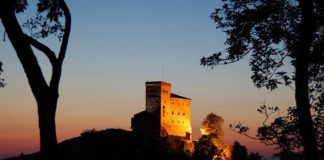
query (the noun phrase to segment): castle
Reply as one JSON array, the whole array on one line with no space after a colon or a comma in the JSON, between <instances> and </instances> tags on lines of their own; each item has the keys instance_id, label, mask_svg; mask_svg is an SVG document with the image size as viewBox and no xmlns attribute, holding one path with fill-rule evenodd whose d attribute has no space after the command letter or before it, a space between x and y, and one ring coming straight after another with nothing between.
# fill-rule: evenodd
<instances>
[{"instance_id":1,"label":"castle","mask_svg":"<svg viewBox=\"0 0 324 160\"><path fill-rule=\"evenodd\" d=\"M171 84L167 82L161 81L153 81L145 83L146 89L146 110L141 112L134 115L131 126L134 132L141 133L152 134L156 134L162 137L171 136L175 136L182 137L190 141L192 136L191 119L191 99L171 93Z\"/></svg>"}]
</instances>

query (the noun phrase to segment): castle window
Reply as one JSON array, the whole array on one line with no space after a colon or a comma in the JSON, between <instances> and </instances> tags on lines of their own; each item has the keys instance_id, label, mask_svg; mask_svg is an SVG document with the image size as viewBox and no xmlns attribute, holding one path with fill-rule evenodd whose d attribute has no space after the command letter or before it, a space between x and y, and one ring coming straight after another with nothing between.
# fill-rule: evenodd
<instances>
[{"instance_id":1,"label":"castle window","mask_svg":"<svg viewBox=\"0 0 324 160\"><path fill-rule=\"evenodd\" d=\"M180 112L178 112L178 115L180 115Z\"/></svg>"},{"instance_id":2,"label":"castle window","mask_svg":"<svg viewBox=\"0 0 324 160\"><path fill-rule=\"evenodd\" d=\"M185 113L183 113L183 116L185 116Z\"/></svg>"},{"instance_id":3,"label":"castle window","mask_svg":"<svg viewBox=\"0 0 324 160\"><path fill-rule=\"evenodd\" d=\"M165 115L165 106L163 106L163 118Z\"/></svg>"},{"instance_id":4,"label":"castle window","mask_svg":"<svg viewBox=\"0 0 324 160\"><path fill-rule=\"evenodd\" d=\"M174 115L174 111L172 111L172 115Z\"/></svg>"}]
</instances>

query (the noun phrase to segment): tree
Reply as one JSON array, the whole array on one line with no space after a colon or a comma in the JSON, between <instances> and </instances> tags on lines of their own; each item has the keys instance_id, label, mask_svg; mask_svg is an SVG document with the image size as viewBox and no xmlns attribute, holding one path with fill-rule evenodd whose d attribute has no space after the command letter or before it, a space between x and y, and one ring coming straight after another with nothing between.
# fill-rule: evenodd
<instances>
[{"instance_id":1,"label":"tree","mask_svg":"<svg viewBox=\"0 0 324 160\"><path fill-rule=\"evenodd\" d=\"M255 137L248 135L249 128L240 124L230 125L233 131L251 138L258 140L263 143L267 145L275 146L275 149L279 150L279 153L275 153L274 155L282 160L293 159L302 159L301 154L295 151L299 151L302 146L300 133L298 128L297 119L297 111L295 106L287 108L287 115L281 116L282 111L277 107L269 107L264 104L263 103L258 110L259 113L264 115L265 119L262 126L258 127L257 134ZM323 110L324 112L323 104L322 107L312 105L312 118L314 122L314 126L316 133L317 147L322 155L323 157L323 148L324 140L323 138L324 118ZM270 123L267 122L271 115L275 114L279 115Z\"/></svg>"},{"instance_id":2,"label":"tree","mask_svg":"<svg viewBox=\"0 0 324 160\"><path fill-rule=\"evenodd\" d=\"M224 143L224 133L222 129L222 126L224 122L224 119L220 116L217 115L213 113L209 113L203 121L200 129L203 136L208 136L209 140L216 146L217 150L215 157L216 159L223 160L231 159L231 149L230 145Z\"/></svg>"},{"instance_id":3,"label":"tree","mask_svg":"<svg viewBox=\"0 0 324 160\"><path fill-rule=\"evenodd\" d=\"M249 156L249 160L263 160L261 154L260 156L258 152L254 153L251 152Z\"/></svg>"},{"instance_id":4,"label":"tree","mask_svg":"<svg viewBox=\"0 0 324 160\"><path fill-rule=\"evenodd\" d=\"M294 150L299 150L301 146L301 139L297 123L296 114L296 109L292 107L288 107L288 112L286 116L279 116L273 120L270 125L269 125L264 122L262 127L258 127L258 132L257 136L259 140L263 143L267 145L275 145L277 149L281 150L279 151L281 152L274 154L282 160L286 160L290 159L295 155ZM259 110L258 108L259 113L263 114L267 117L269 117L271 113L276 113L280 112L278 108L276 107L267 107L266 105L262 105Z\"/></svg>"},{"instance_id":5,"label":"tree","mask_svg":"<svg viewBox=\"0 0 324 160\"><path fill-rule=\"evenodd\" d=\"M193 159L198 160L213 160L213 159L218 152L218 150L216 146L214 144L211 139L211 136L207 135L203 135L198 141L195 145L195 153L194 151Z\"/></svg>"},{"instance_id":6,"label":"tree","mask_svg":"<svg viewBox=\"0 0 324 160\"><path fill-rule=\"evenodd\" d=\"M241 145L238 141L235 141L233 145L232 154L232 160L246 160L248 159L248 155L246 147Z\"/></svg>"},{"instance_id":7,"label":"tree","mask_svg":"<svg viewBox=\"0 0 324 160\"><path fill-rule=\"evenodd\" d=\"M316 143L316 136L313 122L311 117L310 100L311 96L310 87L316 78L315 74L323 72L324 66L324 5L323 1L317 0L275 0L271 1L253 0L223 0L224 3L222 8L218 8L211 14L211 18L216 22L218 28L222 29L228 36L225 44L228 44L227 54L224 58L224 52L219 52L207 57L201 58L201 65L208 66L223 65L236 62L246 57L250 57L250 64L253 74L251 77L257 88L264 87L271 90L276 89L278 85L283 84L290 86L293 81L295 85L295 98L296 104L297 122L306 159L311 160L319 159L319 155ZM288 73L284 67L289 62L296 70L292 73ZM320 83L323 83L324 75L320 74Z\"/></svg>"},{"instance_id":8,"label":"tree","mask_svg":"<svg viewBox=\"0 0 324 160\"><path fill-rule=\"evenodd\" d=\"M222 126L224 122L224 119L221 117L213 113L209 113L203 121L200 129L203 135L210 135L215 138L219 139L223 139L224 137L224 133L222 129Z\"/></svg>"},{"instance_id":9,"label":"tree","mask_svg":"<svg viewBox=\"0 0 324 160\"><path fill-rule=\"evenodd\" d=\"M2 78L0 78L0 88L3 87L4 87L5 83L4 84L4 79ZM3 71L2 66L2 62L0 62L0 75L1 75Z\"/></svg>"},{"instance_id":10,"label":"tree","mask_svg":"<svg viewBox=\"0 0 324 160\"><path fill-rule=\"evenodd\" d=\"M21 25L17 20L16 13L22 13L28 6L27 0L0 0L0 18L9 39L23 67L33 94L36 100L39 120L40 138L40 146L41 156L43 160L51 159L55 159L55 155L57 142L55 122L55 116L59 94L59 84L61 76L63 61L66 53L71 27L71 17L69 9L64 0L39 0L37 4L37 14L35 18L28 20L25 24ZM49 83L46 82L40 66L37 60L33 48L37 49L46 55L49 60L52 67L52 74ZM56 53L43 43L37 40L39 38L45 38L51 35L57 36L61 41L61 45L58 53ZM26 27L30 31L30 35L24 33L22 26ZM64 26L61 24L63 16L65 19Z\"/></svg>"}]
</instances>

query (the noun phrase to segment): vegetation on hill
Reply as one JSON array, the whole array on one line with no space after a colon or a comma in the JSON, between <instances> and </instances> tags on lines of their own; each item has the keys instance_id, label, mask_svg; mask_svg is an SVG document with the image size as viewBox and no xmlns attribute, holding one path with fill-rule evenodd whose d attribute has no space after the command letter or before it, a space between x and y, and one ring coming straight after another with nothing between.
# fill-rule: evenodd
<instances>
[{"instance_id":1,"label":"vegetation on hill","mask_svg":"<svg viewBox=\"0 0 324 160\"><path fill-rule=\"evenodd\" d=\"M81 133L81 136L64 141L58 144L58 158L61 160L100 160L104 159L115 160L133 159L150 160L183 160L190 159L188 155L186 155L182 148L181 139L180 137L164 138L149 136L136 135L133 132L120 129L108 129L100 131L97 131L93 129ZM33 153L33 154L15 157L6 159L4 160L39 160L40 158L39 153Z\"/></svg>"}]
</instances>

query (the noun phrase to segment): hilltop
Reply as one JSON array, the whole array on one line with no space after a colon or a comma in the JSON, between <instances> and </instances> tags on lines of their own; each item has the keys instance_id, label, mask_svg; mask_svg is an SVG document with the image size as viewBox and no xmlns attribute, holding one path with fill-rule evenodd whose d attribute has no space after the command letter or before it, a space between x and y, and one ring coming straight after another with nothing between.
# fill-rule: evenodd
<instances>
[{"instance_id":1,"label":"hilltop","mask_svg":"<svg viewBox=\"0 0 324 160\"><path fill-rule=\"evenodd\" d=\"M72 138L64 141L58 144L58 150L59 154L58 158L61 160L86 160L109 159L113 160L136 159L142 159L169 160L182 160L189 159L188 155L184 154L181 144L181 137L167 137L165 138L150 136L137 135L130 131L119 129L108 129L99 131L93 130L84 131L79 137ZM4 159L5 160L39 160L40 158L39 152L38 152L27 155Z\"/></svg>"}]
</instances>

